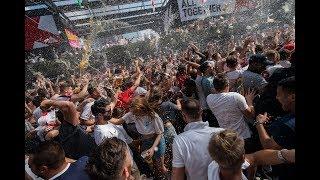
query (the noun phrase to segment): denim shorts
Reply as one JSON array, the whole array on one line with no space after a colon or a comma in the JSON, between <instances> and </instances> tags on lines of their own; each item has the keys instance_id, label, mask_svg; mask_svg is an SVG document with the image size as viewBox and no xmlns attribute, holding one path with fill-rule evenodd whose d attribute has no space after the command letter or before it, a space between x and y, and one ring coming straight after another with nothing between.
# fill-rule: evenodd
<instances>
[{"instance_id":1,"label":"denim shorts","mask_svg":"<svg viewBox=\"0 0 320 180\"><path fill-rule=\"evenodd\" d=\"M158 150L154 152L154 154L153 159L160 159L161 156L164 156L166 148L165 140L163 136L162 136L159 143L157 147L158 147ZM142 143L141 150L143 151L147 150L152 147L153 144L156 138L148 138L150 139L143 140Z\"/></svg>"}]
</instances>

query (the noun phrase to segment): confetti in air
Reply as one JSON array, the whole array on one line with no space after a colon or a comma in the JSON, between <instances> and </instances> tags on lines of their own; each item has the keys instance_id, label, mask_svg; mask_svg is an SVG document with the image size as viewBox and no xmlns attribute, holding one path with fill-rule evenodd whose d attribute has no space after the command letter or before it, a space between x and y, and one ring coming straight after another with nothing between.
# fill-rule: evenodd
<instances>
[{"instance_id":1,"label":"confetti in air","mask_svg":"<svg viewBox=\"0 0 320 180\"><path fill-rule=\"evenodd\" d=\"M269 16L267 19L268 24L269 23L273 23L275 20L270 18Z\"/></svg>"},{"instance_id":2,"label":"confetti in air","mask_svg":"<svg viewBox=\"0 0 320 180\"><path fill-rule=\"evenodd\" d=\"M287 3L286 2L284 6L282 6L282 8L286 14L287 13L291 10L290 9L289 4Z\"/></svg>"}]
</instances>

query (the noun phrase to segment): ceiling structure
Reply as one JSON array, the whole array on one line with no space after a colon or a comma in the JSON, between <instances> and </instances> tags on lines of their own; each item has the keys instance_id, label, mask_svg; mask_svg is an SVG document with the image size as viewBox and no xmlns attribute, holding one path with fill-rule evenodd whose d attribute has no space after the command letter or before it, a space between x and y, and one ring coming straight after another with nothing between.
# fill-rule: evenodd
<instances>
[{"instance_id":1,"label":"ceiling structure","mask_svg":"<svg viewBox=\"0 0 320 180\"><path fill-rule=\"evenodd\" d=\"M90 18L97 22L101 22L111 20L121 22L122 26L118 26L105 29L99 35L108 34L113 34L115 35L147 29L152 29L155 31L162 31L163 25L162 14L169 2L169 0L100 0L83 0L81 4L76 3L80 0L29 0L25 2L25 12L26 16L30 16L41 15L47 13L53 13L58 14L62 21L78 33L79 36L87 36L90 32Z\"/></svg>"}]
</instances>

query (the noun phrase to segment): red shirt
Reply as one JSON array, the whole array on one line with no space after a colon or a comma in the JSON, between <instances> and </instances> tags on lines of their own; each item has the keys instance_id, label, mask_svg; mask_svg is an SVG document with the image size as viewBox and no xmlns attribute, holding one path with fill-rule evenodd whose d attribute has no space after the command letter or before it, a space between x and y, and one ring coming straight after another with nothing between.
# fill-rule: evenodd
<instances>
[{"instance_id":1,"label":"red shirt","mask_svg":"<svg viewBox=\"0 0 320 180\"><path fill-rule=\"evenodd\" d=\"M183 75L179 75L175 78L177 78L177 84L180 89L182 89L182 88L184 85L187 78L187 77L184 73Z\"/></svg>"},{"instance_id":2,"label":"red shirt","mask_svg":"<svg viewBox=\"0 0 320 180\"><path fill-rule=\"evenodd\" d=\"M125 108L125 109L128 108L129 104L130 104L133 97L134 93L135 90L131 90L131 88L128 89L122 92L118 95L118 99L117 102L116 107Z\"/></svg>"}]
</instances>

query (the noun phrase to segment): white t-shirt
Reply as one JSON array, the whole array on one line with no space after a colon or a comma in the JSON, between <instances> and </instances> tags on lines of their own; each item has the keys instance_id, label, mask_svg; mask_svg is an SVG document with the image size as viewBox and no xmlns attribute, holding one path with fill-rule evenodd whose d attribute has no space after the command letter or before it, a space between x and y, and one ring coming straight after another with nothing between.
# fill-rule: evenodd
<instances>
[{"instance_id":1,"label":"white t-shirt","mask_svg":"<svg viewBox=\"0 0 320 180\"><path fill-rule=\"evenodd\" d=\"M100 145L103 141L106 138L110 138L115 137L122 140L128 144L129 144L133 141L132 139L126 132L123 128L123 127L119 125L115 125L111 123L107 123L109 124L99 125L95 125L94 130L94 138L97 145Z\"/></svg>"},{"instance_id":2,"label":"white t-shirt","mask_svg":"<svg viewBox=\"0 0 320 180\"><path fill-rule=\"evenodd\" d=\"M267 67L267 69L266 69L269 74L270 77L276 69L282 68L284 67L279 64L277 64L272 66Z\"/></svg>"},{"instance_id":3,"label":"white t-shirt","mask_svg":"<svg viewBox=\"0 0 320 180\"><path fill-rule=\"evenodd\" d=\"M146 116L141 117L137 117L130 112L128 112L120 119L122 119L127 123L131 123L135 122L135 125L139 133L145 135L157 133L155 134L162 134L164 131L164 127L163 122L159 116L157 115L159 114L155 114L155 119L151 119L150 117Z\"/></svg>"},{"instance_id":4,"label":"white t-shirt","mask_svg":"<svg viewBox=\"0 0 320 180\"><path fill-rule=\"evenodd\" d=\"M213 161L209 164L208 169L208 180L220 180L220 174L219 165L214 161ZM242 168L242 169L246 169L248 167L248 163L247 162L243 163ZM247 180L246 176L242 173L242 180Z\"/></svg>"},{"instance_id":5,"label":"white t-shirt","mask_svg":"<svg viewBox=\"0 0 320 180\"><path fill-rule=\"evenodd\" d=\"M94 116L93 116L91 111L91 107L94 103L94 100L93 102L87 103L83 108L83 110L80 116L81 119L85 120L89 120L94 118Z\"/></svg>"},{"instance_id":6,"label":"white t-shirt","mask_svg":"<svg viewBox=\"0 0 320 180\"><path fill-rule=\"evenodd\" d=\"M47 114L40 117L40 119L39 117L37 121L39 126L45 126L49 124L53 123L57 120L56 115L54 110L51 111L47 113Z\"/></svg>"},{"instance_id":7,"label":"white t-shirt","mask_svg":"<svg viewBox=\"0 0 320 180\"><path fill-rule=\"evenodd\" d=\"M290 61L286 60L282 61L279 62L279 63L282 67L286 68L290 68L291 66L291 65Z\"/></svg>"},{"instance_id":8,"label":"white t-shirt","mask_svg":"<svg viewBox=\"0 0 320 180\"><path fill-rule=\"evenodd\" d=\"M243 71L241 70L235 70L233 71L227 72L226 74L229 80L234 80L238 79L241 75Z\"/></svg>"},{"instance_id":9,"label":"white t-shirt","mask_svg":"<svg viewBox=\"0 0 320 180\"><path fill-rule=\"evenodd\" d=\"M56 115L54 110L47 113L47 114L40 117L37 122L38 122L38 126L35 130L37 131L37 135L38 135L41 141L45 141L45 130L48 125L53 125L57 123L56 119L57 121Z\"/></svg>"},{"instance_id":10,"label":"white t-shirt","mask_svg":"<svg viewBox=\"0 0 320 180\"><path fill-rule=\"evenodd\" d=\"M207 180L207 170L208 166L212 160L207 149L209 141L213 134L217 133L223 130L222 128L216 128L210 127L208 122L199 121L195 122L188 123L184 129L185 132L180 134L175 137L173 142L172 149L173 157L172 166L177 168L184 167L186 174L188 180Z\"/></svg>"},{"instance_id":11,"label":"white t-shirt","mask_svg":"<svg viewBox=\"0 0 320 180\"><path fill-rule=\"evenodd\" d=\"M248 108L248 106L245 99L241 94L234 92L227 92L229 93L224 93L212 94L208 95L207 100L208 105L210 109L216 117L220 127L227 129L231 129L235 131L239 134L239 136L245 139L251 137L251 133L247 124L245 121L244 116L242 112Z\"/></svg>"}]
</instances>

